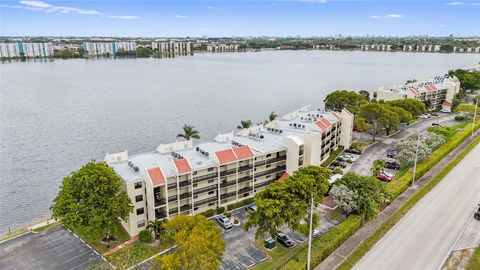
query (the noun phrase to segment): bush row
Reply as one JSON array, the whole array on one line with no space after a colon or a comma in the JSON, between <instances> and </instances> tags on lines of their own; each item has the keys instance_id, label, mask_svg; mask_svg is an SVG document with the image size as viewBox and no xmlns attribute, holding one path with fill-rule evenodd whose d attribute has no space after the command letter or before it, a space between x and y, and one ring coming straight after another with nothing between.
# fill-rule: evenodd
<instances>
[{"instance_id":1,"label":"bush row","mask_svg":"<svg viewBox=\"0 0 480 270\"><path fill-rule=\"evenodd\" d=\"M249 198L242 201L228 205L227 206L227 211L228 211L247 205L254 203L254 198ZM204 216L207 218L211 217L217 214L221 214L225 213L225 207L219 207L216 209L210 209L198 214Z\"/></svg>"},{"instance_id":2,"label":"bush row","mask_svg":"<svg viewBox=\"0 0 480 270\"><path fill-rule=\"evenodd\" d=\"M362 226L362 218L357 215L350 215L349 217L337 226L333 227L332 229L321 236L312 240L311 266L316 266L321 262L340 246L343 242L356 232ZM299 269L303 270L306 266L306 261L308 250L308 246L305 246L296 256L289 261L280 269L287 270Z\"/></svg>"},{"instance_id":3,"label":"bush row","mask_svg":"<svg viewBox=\"0 0 480 270\"><path fill-rule=\"evenodd\" d=\"M241 207L247 205L254 203L254 198L249 198L242 201L228 205L227 208L228 211Z\"/></svg>"},{"instance_id":4,"label":"bush row","mask_svg":"<svg viewBox=\"0 0 480 270\"><path fill-rule=\"evenodd\" d=\"M417 165L416 177L414 178L418 179L434 166L444 157L453 151L457 146L471 135L471 130L470 125L467 125L448 141L433 152L428 158ZM389 183L388 188L392 195L392 199L394 199L400 195L404 190L406 190L411 182L413 175L413 168L410 168L405 174ZM474 129L477 130L480 126L480 122L477 122Z\"/></svg>"}]
</instances>

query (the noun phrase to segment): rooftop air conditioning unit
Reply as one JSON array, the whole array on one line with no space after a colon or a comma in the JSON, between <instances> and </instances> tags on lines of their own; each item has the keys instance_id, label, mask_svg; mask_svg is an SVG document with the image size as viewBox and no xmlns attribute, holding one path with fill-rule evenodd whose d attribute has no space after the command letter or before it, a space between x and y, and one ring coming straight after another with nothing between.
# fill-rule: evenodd
<instances>
[{"instance_id":1,"label":"rooftop air conditioning unit","mask_svg":"<svg viewBox=\"0 0 480 270\"><path fill-rule=\"evenodd\" d=\"M196 150L197 151L201 150L200 149L197 145Z\"/></svg>"},{"instance_id":2,"label":"rooftop air conditioning unit","mask_svg":"<svg viewBox=\"0 0 480 270\"><path fill-rule=\"evenodd\" d=\"M135 166L132 167L135 172L138 172L139 171L139 167Z\"/></svg>"},{"instance_id":3,"label":"rooftop air conditioning unit","mask_svg":"<svg viewBox=\"0 0 480 270\"><path fill-rule=\"evenodd\" d=\"M259 138L262 139L264 138L264 135L260 135Z\"/></svg>"}]
</instances>

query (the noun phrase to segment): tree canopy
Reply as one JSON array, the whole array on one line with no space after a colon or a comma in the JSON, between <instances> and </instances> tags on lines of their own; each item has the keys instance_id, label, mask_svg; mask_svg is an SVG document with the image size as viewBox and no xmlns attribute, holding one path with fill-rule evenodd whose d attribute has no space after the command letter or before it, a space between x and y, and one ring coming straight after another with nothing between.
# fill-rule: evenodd
<instances>
[{"instance_id":1,"label":"tree canopy","mask_svg":"<svg viewBox=\"0 0 480 270\"><path fill-rule=\"evenodd\" d=\"M480 90L480 71L458 69L449 71L449 75L451 75L456 76L459 80L462 88L473 91L474 90Z\"/></svg>"},{"instance_id":2,"label":"tree canopy","mask_svg":"<svg viewBox=\"0 0 480 270\"><path fill-rule=\"evenodd\" d=\"M313 194L315 206L322 202L323 196L328 191L330 172L326 168L314 166L305 166L295 172L282 183L278 182L271 184L263 190L256 194L255 199L257 207L257 211L250 211L248 215L248 220L243 228L246 230L257 226L256 238L265 236L266 234L275 235L277 228L287 225L290 229L298 231L305 234L308 233L309 207L311 200ZM314 214L313 224L317 226L319 222L319 218Z\"/></svg>"},{"instance_id":3,"label":"tree canopy","mask_svg":"<svg viewBox=\"0 0 480 270\"><path fill-rule=\"evenodd\" d=\"M453 110L457 113L461 112L462 113L469 114L467 115L473 116L475 112L475 107L477 107L473 104L460 104ZM478 106L477 109L477 114L480 114L480 106Z\"/></svg>"},{"instance_id":4,"label":"tree canopy","mask_svg":"<svg viewBox=\"0 0 480 270\"><path fill-rule=\"evenodd\" d=\"M218 269L221 264L225 247L224 242L221 236L221 230L217 227L213 221L207 219L202 215L191 216L183 215L177 215L172 219L163 224L164 236L164 241L177 245L173 252L153 259L153 263L161 270L199 269L214 270Z\"/></svg>"},{"instance_id":5,"label":"tree canopy","mask_svg":"<svg viewBox=\"0 0 480 270\"><path fill-rule=\"evenodd\" d=\"M425 104L419 100L415 99L408 98L406 99L402 99L389 101L388 104L395 107L399 107L410 113L411 113L411 115L415 117L419 115L424 113L426 110Z\"/></svg>"},{"instance_id":6,"label":"tree canopy","mask_svg":"<svg viewBox=\"0 0 480 270\"><path fill-rule=\"evenodd\" d=\"M183 138L188 141L188 140L193 139L200 139L199 132L196 130L195 130L194 126L185 124L183 128L183 133L177 134L176 138Z\"/></svg>"},{"instance_id":7,"label":"tree canopy","mask_svg":"<svg viewBox=\"0 0 480 270\"><path fill-rule=\"evenodd\" d=\"M80 226L97 235L109 237L115 234L118 227L119 219L127 220L129 214L133 209L132 203L126 192L122 189L123 181L106 163L96 163L92 161L88 163L80 169L71 173L71 175L65 177L60 187L60 191L54 200L51 209L53 218L60 218L64 226L68 228L73 228Z\"/></svg>"},{"instance_id":8,"label":"tree canopy","mask_svg":"<svg viewBox=\"0 0 480 270\"><path fill-rule=\"evenodd\" d=\"M241 120L241 124L238 126L236 127L239 129L244 129L248 128L252 126L252 121L250 120Z\"/></svg>"},{"instance_id":9,"label":"tree canopy","mask_svg":"<svg viewBox=\"0 0 480 270\"><path fill-rule=\"evenodd\" d=\"M402 165L408 165L410 166L414 164L416 151L418 142L416 138L415 139L411 138L406 138L397 144L396 148L398 153L398 159ZM429 147L422 138L421 140L418 149L417 161L419 162L424 160L430 155L431 151ZM414 136L417 137L417 135Z\"/></svg>"},{"instance_id":10,"label":"tree canopy","mask_svg":"<svg viewBox=\"0 0 480 270\"><path fill-rule=\"evenodd\" d=\"M351 112L356 115L358 112L360 106L368 102L368 100L365 95L358 93L354 91L340 90L336 90L336 91L329 93L324 100L326 109L334 111L341 111L344 107Z\"/></svg>"}]
</instances>

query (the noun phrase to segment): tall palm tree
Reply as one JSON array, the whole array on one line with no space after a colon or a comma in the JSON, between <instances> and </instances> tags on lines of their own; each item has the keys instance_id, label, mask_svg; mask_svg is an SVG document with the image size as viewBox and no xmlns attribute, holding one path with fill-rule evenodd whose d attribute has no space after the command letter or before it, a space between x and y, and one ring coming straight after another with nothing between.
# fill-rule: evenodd
<instances>
[{"instance_id":1,"label":"tall palm tree","mask_svg":"<svg viewBox=\"0 0 480 270\"><path fill-rule=\"evenodd\" d=\"M155 241L159 241L161 236L163 232L163 223L166 221L164 220L155 219L154 221L149 221L147 227L146 227L154 236Z\"/></svg>"},{"instance_id":2,"label":"tall palm tree","mask_svg":"<svg viewBox=\"0 0 480 270\"><path fill-rule=\"evenodd\" d=\"M278 116L275 112L272 111L269 116L269 119L264 122L267 123L275 120Z\"/></svg>"},{"instance_id":3,"label":"tall palm tree","mask_svg":"<svg viewBox=\"0 0 480 270\"><path fill-rule=\"evenodd\" d=\"M194 126L185 124L183 128L183 134L177 134L176 138L183 138L188 141L188 140L193 139L200 139L199 133L198 131L194 129Z\"/></svg>"},{"instance_id":4,"label":"tall palm tree","mask_svg":"<svg viewBox=\"0 0 480 270\"><path fill-rule=\"evenodd\" d=\"M248 128L252 126L252 121L250 120L241 120L241 125L237 126L238 129L243 129Z\"/></svg>"}]
</instances>

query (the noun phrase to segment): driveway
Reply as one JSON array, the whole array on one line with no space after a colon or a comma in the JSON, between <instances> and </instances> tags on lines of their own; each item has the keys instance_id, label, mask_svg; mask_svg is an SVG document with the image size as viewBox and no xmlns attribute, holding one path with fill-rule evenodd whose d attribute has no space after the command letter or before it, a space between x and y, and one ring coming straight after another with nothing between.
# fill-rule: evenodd
<instances>
[{"instance_id":1,"label":"driveway","mask_svg":"<svg viewBox=\"0 0 480 270\"><path fill-rule=\"evenodd\" d=\"M103 262L102 257L82 240L71 232L64 230L62 226L55 226L38 233L28 233L7 241L0 244L0 269L4 270L15 269L84 269L92 265Z\"/></svg>"}]
</instances>

